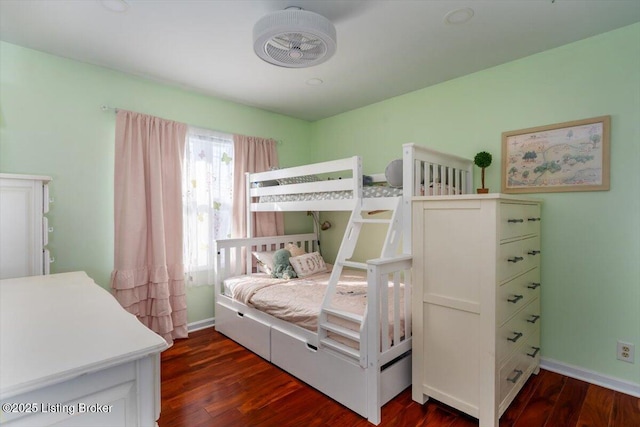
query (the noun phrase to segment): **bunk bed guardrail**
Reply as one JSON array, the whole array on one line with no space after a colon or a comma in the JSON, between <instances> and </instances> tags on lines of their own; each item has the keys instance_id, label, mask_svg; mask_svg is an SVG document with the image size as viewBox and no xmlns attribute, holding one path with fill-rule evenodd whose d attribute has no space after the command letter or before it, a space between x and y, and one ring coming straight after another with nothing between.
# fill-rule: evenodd
<instances>
[{"instance_id":1,"label":"bunk bed guardrail","mask_svg":"<svg viewBox=\"0 0 640 427\"><path fill-rule=\"evenodd\" d=\"M247 207L248 211L300 211L309 210L305 202L288 201L275 203L264 203L259 201L261 197L296 194L325 193L345 191L352 191L350 199L353 203L362 197L362 161L360 156L355 156L348 158L283 169L279 169L263 172L246 174L246 187L250 202ZM350 210L345 208L345 199L338 200L323 200L323 211L331 210L338 211Z\"/></svg>"}]
</instances>

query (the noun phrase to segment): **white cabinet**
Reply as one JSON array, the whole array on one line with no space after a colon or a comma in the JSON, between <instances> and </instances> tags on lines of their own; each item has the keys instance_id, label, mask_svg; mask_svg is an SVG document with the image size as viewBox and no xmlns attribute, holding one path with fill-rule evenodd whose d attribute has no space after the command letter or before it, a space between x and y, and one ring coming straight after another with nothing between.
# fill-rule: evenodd
<instances>
[{"instance_id":1,"label":"white cabinet","mask_svg":"<svg viewBox=\"0 0 640 427\"><path fill-rule=\"evenodd\" d=\"M48 274L50 256L47 248L49 227L48 220L44 215L48 212L48 184L51 178L44 176L8 174L0 174L0 279L28 276Z\"/></svg>"},{"instance_id":2,"label":"white cabinet","mask_svg":"<svg viewBox=\"0 0 640 427\"><path fill-rule=\"evenodd\" d=\"M481 427L498 426L498 420L531 374L539 371L540 343L540 201L535 199L498 194L416 198L413 202L413 265L414 287L412 301L413 325L413 375L412 398L422 404L430 397L445 403L479 419Z\"/></svg>"},{"instance_id":3,"label":"white cabinet","mask_svg":"<svg viewBox=\"0 0 640 427\"><path fill-rule=\"evenodd\" d=\"M0 280L0 404L2 408L0 425L8 427L83 426L156 427L160 411L160 352L168 347L163 338L147 328L133 315L124 310L110 293L99 286L82 271Z\"/></svg>"}]
</instances>

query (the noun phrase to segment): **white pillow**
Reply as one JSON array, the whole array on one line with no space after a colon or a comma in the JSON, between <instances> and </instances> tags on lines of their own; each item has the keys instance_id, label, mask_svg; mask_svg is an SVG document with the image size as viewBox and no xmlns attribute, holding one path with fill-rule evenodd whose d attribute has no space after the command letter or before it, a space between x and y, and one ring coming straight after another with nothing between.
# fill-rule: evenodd
<instances>
[{"instance_id":1,"label":"white pillow","mask_svg":"<svg viewBox=\"0 0 640 427\"><path fill-rule=\"evenodd\" d=\"M274 256L275 251L268 251L264 252L252 252L253 256L257 259L257 268L258 272L264 272L262 273L272 274L274 267L273 254Z\"/></svg>"},{"instance_id":2,"label":"white pillow","mask_svg":"<svg viewBox=\"0 0 640 427\"><path fill-rule=\"evenodd\" d=\"M299 256L290 258L289 261L298 277L306 277L321 272L328 271L327 266L319 252L312 252L314 253L309 253Z\"/></svg>"},{"instance_id":3,"label":"white pillow","mask_svg":"<svg viewBox=\"0 0 640 427\"><path fill-rule=\"evenodd\" d=\"M388 183L390 187L397 188L402 188L403 184L403 159L395 159L388 164L385 170L385 176Z\"/></svg>"},{"instance_id":4,"label":"white pillow","mask_svg":"<svg viewBox=\"0 0 640 427\"><path fill-rule=\"evenodd\" d=\"M292 258L293 257L303 255L307 253L304 249L300 247L296 244L292 242L290 242L285 245L284 249L287 249L290 253Z\"/></svg>"}]
</instances>

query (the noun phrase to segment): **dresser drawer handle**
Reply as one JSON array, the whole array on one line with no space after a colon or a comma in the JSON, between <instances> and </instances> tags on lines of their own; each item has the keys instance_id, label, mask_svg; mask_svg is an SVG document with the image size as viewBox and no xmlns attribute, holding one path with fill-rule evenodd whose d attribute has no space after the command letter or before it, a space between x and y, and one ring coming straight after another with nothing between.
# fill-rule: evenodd
<instances>
[{"instance_id":1,"label":"dresser drawer handle","mask_svg":"<svg viewBox=\"0 0 640 427\"><path fill-rule=\"evenodd\" d=\"M535 358L537 354L540 350L540 347L536 347L532 346L531 347L534 351L531 353L527 353L527 356L534 358Z\"/></svg>"},{"instance_id":2,"label":"dresser drawer handle","mask_svg":"<svg viewBox=\"0 0 640 427\"><path fill-rule=\"evenodd\" d=\"M514 298L512 299L507 299L507 301L514 304L518 302L519 300L524 298L523 295L514 295Z\"/></svg>"},{"instance_id":3,"label":"dresser drawer handle","mask_svg":"<svg viewBox=\"0 0 640 427\"><path fill-rule=\"evenodd\" d=\"M528 221L532 222L541 221L541 218L537 217L538 218L528 218Z\"/></svg>"},{"instance_id":4,"label":"dresser drawer handle","mask_svg":"<svg viewBox=\"0 0 640 427\"><path fill-rule=\"evenodd\" d=\"M539 250L530 250L532 251L526 252L530 255L534 255L534 256L541 253L540 252Z\"/></svg>"},{"instance_id":5,"label":"dresser drawer handle","mask_svg":"<svg viewBox=\"0 0 640 427\"><path fill-rule=\"evenodd\" d=\"M527 285L527 288L531 289L535 289L534 290L541 286L541 284L540 283L532 282L531 284Z\"/></svg>"},{"instance_id":6,"label":"dresser drawer handle","mask_svg":"<svg viewBox=\"0 0 640 427\"><path fill-rule=\"evenodd\" d=\"M520 261L522 261L525 259L522 257L516 257L518 256L512 258L508 258L508 262L516 263Z\"/></svg>"},{"instance_id":7,"label":"dresser drawer handle","mask_svg":"<svg viewBox=\"0 0 640 427\"><path fill-rule=\"evenodd\" d=\"M515 375L513 378L507 378L507 381L511 382L515 384L518 380L523 374L523 372L522 370L514 369Z\"/></svg>"},{"instance_id":8,"label":"dresser drawer handle","mask_svg":"<svg viewBox=\"0 0 640 427\"><path fill-rule=\"evenodd\" d=\"M516 342L523 336L523 333L518 332L514 332L514 337L508 338L507 339L507 340L515 343Z\"/></svg>"},{"instance_id":9,"label":"dresser drawer handle","mask_svg":"<svg viewBox=\"0 0 640 427\"><path fill-rule=\"evenodd\" d=\"M522 219L508 219L507 222L510 223L522 223L525 221Z\"/></svg>"},{"instance_id":10,"label":"dresser drawer handle","mask_svg":"<svg viewBox=\"0 0 640 427\"><path fill-rule=\"evenodd\" d=\"M527 319L527 322L534 324L540 319L540 316L538 315L531 315L531 319Z\"/></svg>"}]
</instances>

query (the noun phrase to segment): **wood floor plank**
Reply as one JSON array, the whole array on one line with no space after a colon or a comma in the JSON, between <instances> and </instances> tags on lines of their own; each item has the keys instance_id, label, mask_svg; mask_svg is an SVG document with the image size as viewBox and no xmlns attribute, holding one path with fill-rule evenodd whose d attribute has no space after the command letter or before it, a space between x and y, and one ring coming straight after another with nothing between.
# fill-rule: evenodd
<instances>
[{"instance_id":1,"label":"wood floor plank","mask_svg":"<svg viewBox=\"0 0 640 427\"><path fill-rule=\"evenodd\" d=\"M528 403L514 424L515 427L543 427L549 418L554 406L567 378L559 374L551 372L546 372L540 381Z\"/></svg>"},{"instance_id":2,"label":"wood floor plank","mask_svg":"<svg viewBox=\"0 0 640 427\"><path fill-rule=\"evenodd\" d=\"M613 410L611 422L611 427L617 427L640 426L640 399L629 395L618 392L615 392L614 399Z\"/></svg>"},{"instance_id":3,"label":"wood floor plank","mask_svg":"<svg viewBox=\"0 0 640 427\"><path fill-rule=\"evenodd\" d=\"M474 418L463 413L460 413L459 417L448 427L478 427L479 422L478 421L478 420Z\"/></svg>"},{"instance_id":4,"label":"wood floor plank","mask_svg":"<svg viewBox=\"0 0 640 427\"><path fill-rule=\"evenodd\" d=\"M213 421L208 412L200 407L189 410L185 408L184 410L174 410L170 411L163 407L161 414L160 426L186 427L206 425L212 425Z\"/></svg>"},{"instance_id":5,"label":"wood floor plank","mask_svg":"<svg viewBox=\"0 0 640 427\"><path fill-rule=\"evenodd\" d=\"M459 415L459 413L455 412L443 407L443 406L434 402L427 403L427 411L425 416L421 425L425 427L437 425L438 426L449 427L455 422Z\"/></svg>"},{"instance_id":6,"label":"wood floor plank","mask_svg":"<svg viewBox=\"0 0 640 427\"><path fill-rule=\"evenodd\" d=\"M531 397L547 372L545 371L541 371L536 375L531 375L519 393L515 398L509 407L503 414L499 423L500 427L509 427L513 426L527 405Z\"/></svg>"},{"instance_id":7,"label":"wood floor plank","mask_svg":"<svg viewBox=\"0 0 640 427\"><path fill-rule=\"evenodd\" d=\"M191 333L189 339L177 340L171 348L162 353L162 405L158 427L371 427L367 420L217 332L212 328ZM531 377L500 420L500 427L575 427L579 426L630 427L640 426L640 399L547 371L541 370L539 375ZM478 427L478 420L432 399L422 406L412 400L410 386L383 407L380 427Z\"/></svg>"},{"instance_id":8,"label":"wood floor plank","mask_svg":"<svg viewBox=\"0 0 640 427\"><path fill-rule=\"evenodd\" d=\"M580 427L592 427L609 426L614 402L614 391L594 384L590 384L584 402L577 424Z\"/></svg>"},{"instance_id":9,"label":"wood floor plank","mask_svg":"<svg viewBox=\"0 0 640 427\"><path fill-rule=\"evenodd\" d=\"M557 427L574 426L577 424L587 392L589 384L579 380L568 378L567 379L545 427Z\"/></svg>"},{"instance_id":10,"label":"wood floor plank","mask_svg":"<svg viewBox=\"0 0 640 427\"><path fill-rule=\"evenodd\" d=\"M411 400L411 390L410 388L406 390L398 397L387 404L385 410L382 415L385 426L392 427L417 426L421 426L427 415L429 404L420 405ZM392 413L386 410L387 408L392 407L392 409L401 398L403 404Z\"/></svg>"}]
</instances>

